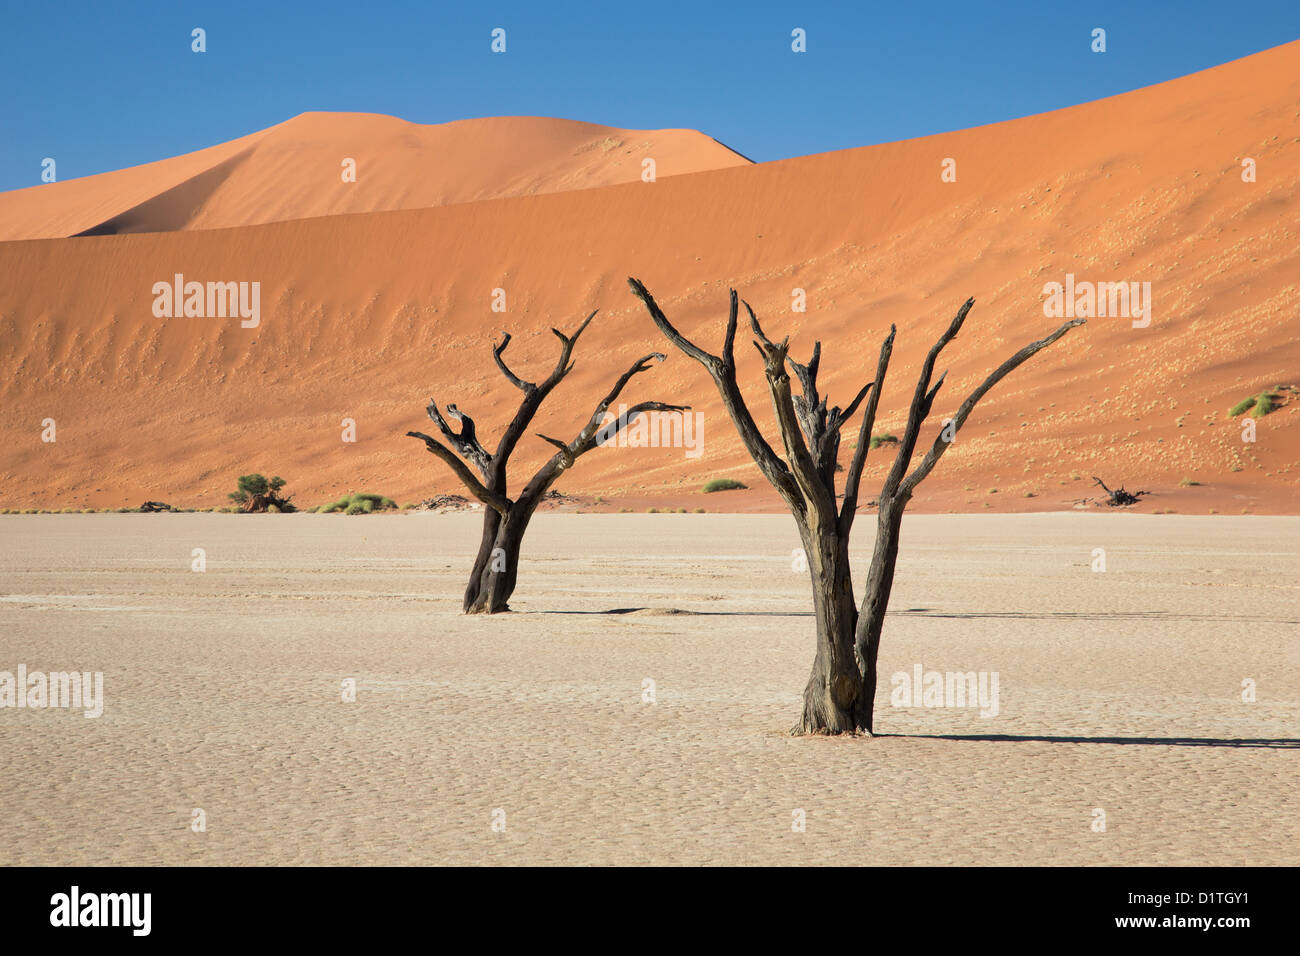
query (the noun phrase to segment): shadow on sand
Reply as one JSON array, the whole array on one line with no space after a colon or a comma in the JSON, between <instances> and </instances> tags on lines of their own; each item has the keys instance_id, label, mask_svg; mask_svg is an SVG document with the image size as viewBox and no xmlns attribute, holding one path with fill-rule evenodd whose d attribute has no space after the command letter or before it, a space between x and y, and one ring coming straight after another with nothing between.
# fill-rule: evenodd
<instances>
[{"instance_id":1,"label":"shadow on sand","mask_svg":"<svg viewBox=\"0 0 1300 956\"><path fill-rule=\"evenodd\" d=\"M948 740L953 741L1004 742L1086 743L1099 744L1167 746L1225 747L1246 747L1284 749L1300 749L1300 739L1247 738L1143 737L1103 737L990 734L876 734L877 737Z\"/></svg>"},{"instance_id":2,"label":"shadow on sand","mask_svg":"<svg viewBox=\"0 0 1300 956\"><path fill-rule=\"evenodd\" d=\"M886 613L890 617L907 615L939 619L970 620L1056 620L1099 621L1132 620L1222 622L1222 615L1200 615L1161 611L1105 612L1083 612L1053 611L1037 613L1025 612L940 612L927 608L907 608ZM805 611L702 611L673 608L626 607L603 610L542 610L514 612L525 614L590 615L697 616L761 617L812 617L814 613ZM1260 624L1300 624L1300 620L1261 618L1237 618L1237 620Z\"/></svg>"}]
</instances>

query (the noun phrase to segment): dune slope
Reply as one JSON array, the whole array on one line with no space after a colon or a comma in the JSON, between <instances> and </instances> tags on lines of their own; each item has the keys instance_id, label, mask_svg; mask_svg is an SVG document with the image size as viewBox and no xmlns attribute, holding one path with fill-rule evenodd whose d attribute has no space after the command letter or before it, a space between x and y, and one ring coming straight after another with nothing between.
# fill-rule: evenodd
<instances>
[{"instance_id":1,"label":"dune slope","mask_svg":"<svg viewBox=\"0 0 1300 956\"><path fill-rule=\"evenodd\" d=\"M715 351L721 345L728 285L737 287L776 337L791 334L796 357L823 340L822 391L843 405L871 374L879 342L892 322L900 330L877 429L899 433L920 358L967 295L978 304L941 363L950 369L930 430L1006 355L1060 323L1042 310L1047 281L1151 282L1153 321L1140 329L1127 317L1093 318L991 392L916 500L922 510L1053 510L1089 494L1090 475L1154 492L1144 510L1295 512L1300 501L1300 400L1259 419L1253 443L1225 412L1241 398L1300 378L1296 312L1300 209L1300 42L1184 78L1066 110L932 137L766 164L738 166L621 185L221 229L0 243L1 426L4 506L135 504L146 498L218 506L241 472L281 473L306 504L352 488L409 499L460 487L405 431L427 427L425 401L457 402L492 440L513 413L519 394L495 369L489 348L503 328L515 334L507 356L525 379L540 380L556 359L552 325L571 330L591 308L602 309L577 350L577 365L529 431L571 438L617 374L639 356L667 346L625 286L626 275L643 278L680 329ZM667 363L634 380L625 397L689 403L703 416L703 450L599 448L561 481L562 491L735 510L779 507L741 447L703 370L670 349ZM261 325L244 329L236 318L155 318L152 286L179 273L191 281L260 281ZM741 378L758 422L774 434L758 358L744 339L737 343ZM554 450L530 434L517 451L517 482ZM736 476L756 490L700 497L704 479ZM865 488L878 486L887 458L870 456ZM956 159L957 182L940 180L943 159ZM44 419L57 421L57 442L41 441ZM1257 162L1257 182L1242 181L1243 158ZM213 195L253 166L239 161ZM344 420L356 422L356 442L343 442ZM792 310L802 289L808 311Z\"/></svg>"}]
</instances>

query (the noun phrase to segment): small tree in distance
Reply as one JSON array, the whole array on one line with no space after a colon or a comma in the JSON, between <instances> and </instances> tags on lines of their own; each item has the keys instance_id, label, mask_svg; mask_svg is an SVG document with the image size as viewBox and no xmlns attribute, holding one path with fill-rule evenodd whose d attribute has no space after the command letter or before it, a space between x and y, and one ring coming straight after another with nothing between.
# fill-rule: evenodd
<instances>
[{"instance_id":1,"label":"small tree in distance","mask_svg":"<svg viewBox=\"0 0 1300 956\"><path fill-rule=\"evenodd\" d=\"M427 434L411 430L405 434L424 441L428 451L444 461L477 499L485 505L482 537L463 602L464 613L496 613L509 611L508 601L516 585L517 566L523 535L535 510L556 480L584 454L609 440L641 414L648 411L685 411L689 407L653 402L640 402L609 424L603 424L606 411L633 377L666 357L661 352L644 355L622 374L572 442L537 435L558 449L513 499L507 495L507 461L544 400L575 366L569 361L580 336L598 312L593 311L571 337L552 329L561 342L560 355L550 375L539 385L519 378L506 364L502 356L512 337L507 332L493 350L494 362L507 380L524 394L518 409L492 454L479 441L474 421L454 404L447 405L445 418L432 398L427 405L427 414L456 453ZM459 432L450 426L446 417L460 424ZM476 476L465 463L469 462L480 473Z\"/></svg>"},{"instance_id":2,"label":"small tree in distance","mask_svg":"<svg viewBox=\"0 0 1300 956\"><path fill-rule=\"evenodd\" d=\"M875 378L861 389L846 408L830 407L816 386L822 347L818 341L806 366L789 357L789 337L776 344L766 337L749 303L744 303L765 373L785 454L777 455L758 429L737 384L734 345L738 315L737 293L731 289L729 316L721 355L712 355L678 333L640 280L628 278L633 294L642 301L657 327L680 351L702 364L714 380L726 408L749 454L789 507L799 529L812 582L817 633L816 657L803 697L803 714L791 733L873 733L879 643L895 571L903 513L918 484L928 476L980 399L1003 377L1085 320L1070 320L1043 339L1030 343L1001 364L966 398L917 466L908 472L923 422L928 417L947 372L930 385L939 352L958 334L975 300L969 298L927 354L911 401L906 428L879 497L875 545L860 609L856 606L848 554L850 534L857 511L859 486L896 331L892 326L881 347ZM835 485L841 428L867 400L840 502ZM802 395L792 395L789 370L799 379Z\"/></svg>"},{"instance_id":3,"label":"small tree in distance","mask_svg":"<svg viewBox=\"0 0 1300 956\"><path fill-rule=\"evenodd\" d=\"M275 476L268 480L265 476L256 473L240 476L237 484L238 490L228 495L229 499L240 505L240 510L249 513L270 511L291 512L296 509L291 503L292 495L281 498L279 493L286 483L282 477Z\"/></svg>"}]
</instances>

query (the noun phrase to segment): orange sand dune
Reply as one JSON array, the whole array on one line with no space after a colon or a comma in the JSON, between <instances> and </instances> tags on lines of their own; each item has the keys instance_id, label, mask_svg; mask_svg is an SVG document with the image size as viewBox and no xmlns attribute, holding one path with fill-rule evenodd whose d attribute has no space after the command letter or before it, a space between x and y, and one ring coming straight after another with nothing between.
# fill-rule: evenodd
<instances>
[{"instance_id":1,"label":"orange sand dune","mask_svg":"<svg viewBox=\"0 0 1300 956\"><path fill-rule=\"evenodd\" d=\"M554 362L553 324L570 330L592 307L603 310L580 343L576 367L530 430L570 438L615 376L638 356L666 345L624 285L629 273L644 280L680 328L714 350L720 345L728 285L741 289L775 337L790 334L798 357L823 340L823 391L843 405L872 372L879 341L892 321L900 330L877 430L899 433L919 359L965 297L978 298L965 330L943 359L950 372L923 441L1002 357L1060 323L1042 312L1047 281L1151 282L1154 319L1143 329L1126 317L1093 318L990 393L916 500L919 510L1054 510L1090 493L1088 475L1156 492L1142 510L1296 512L1300 506L1300 399L1259 420L1253 444L1225 412L1241 398L1300 379L1296 316L1300 270L1300 42L1167 83L1040 116L904 142L669 177L590 189L204 231L0 243L0 392L4 506L135 504L147 498L194 506L220 505L241 472L281 473L305 505L356 489L412 500L458 484L406 431L429 426L422 409L430 395L475 414L481 434L495 439L519 397L493 366L489 347L504 327L516 335L507 356L521 376L538 380ZM599 448L560 481L564 493L732 511L773 507L701 368L671 350L667 363L635 379L625 398L688 402L704 415L703 454L689 459L682 449ZM261 282L261 325L251 329L230 318L155 318L152 287L180 272L188 280ZM743 338L738 344L741 377L760 425L773 424L757 355ZM712 476L738 476L755 490L701 497L699 485ZM554 450L532 437L517 452L516 479ZM887 457L871 456L865 487L878 486ZM1257 161L1258 182L1242 182L1242 158ZM943 159L957 160L957 182L940 181ZM57 420L57 442L41 442L44 419ZM807 313L791 311L796 288L807 292ZM494 289L505 290L507 313L492 312ZM342 442L343 420L356 421L356 443ZM258 192L248 181L234 207Z\"/></svg>"},{"instance_id":2,"label":"orange sand dune","mask_svg":"<svg viewBox=\"0 0 1300 956\"><path fill-rule=\"evenodd\" d=\"M220 228L336 214L438 206L492 198L577 189L641 180L643 158L654 158L657 177L749 163L748 159L694 130L627 130L574 121L533 117L499 117L425 126L378 114L312 112L251 135L190 154L137 167L0 194L0 240ZM355 161L355 181L344 181L344 159Z\"/></svg>"}]
</instances>

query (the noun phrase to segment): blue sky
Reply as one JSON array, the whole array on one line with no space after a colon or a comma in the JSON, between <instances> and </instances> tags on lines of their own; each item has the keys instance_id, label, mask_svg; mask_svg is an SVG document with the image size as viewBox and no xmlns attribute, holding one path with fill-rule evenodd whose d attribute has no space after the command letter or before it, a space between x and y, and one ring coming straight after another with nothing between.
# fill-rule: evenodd
<instances>
[{"instance_id":1,"label":"blue sky","mask_svg":"<svg viewBox=\"0 0 1300 956\"><path fill-rule=\"evenodd\" d=\"M907 138L1050 110L1170 79L1300 38L1300 4L1297 0L1082 3L1063 0L990 3L895 0L891 3L535 2L507 3L371 2L99 2L9 3L0 19L0 190L38 184L43 157L55 157L61 180L164 158L235 138L311 110L369 111L430 123L497 114L558 116L634 128L685 127L701 129L758 162ZM198 25L207 31L207 53L191 53L190 30ZM1107 53L1090 52L1092 28L1107 29ZM490 31L505 28L507 53L492 54ZM790 51L794 27L807 30L807 53Z\"/></svg>"}]
</instances>

